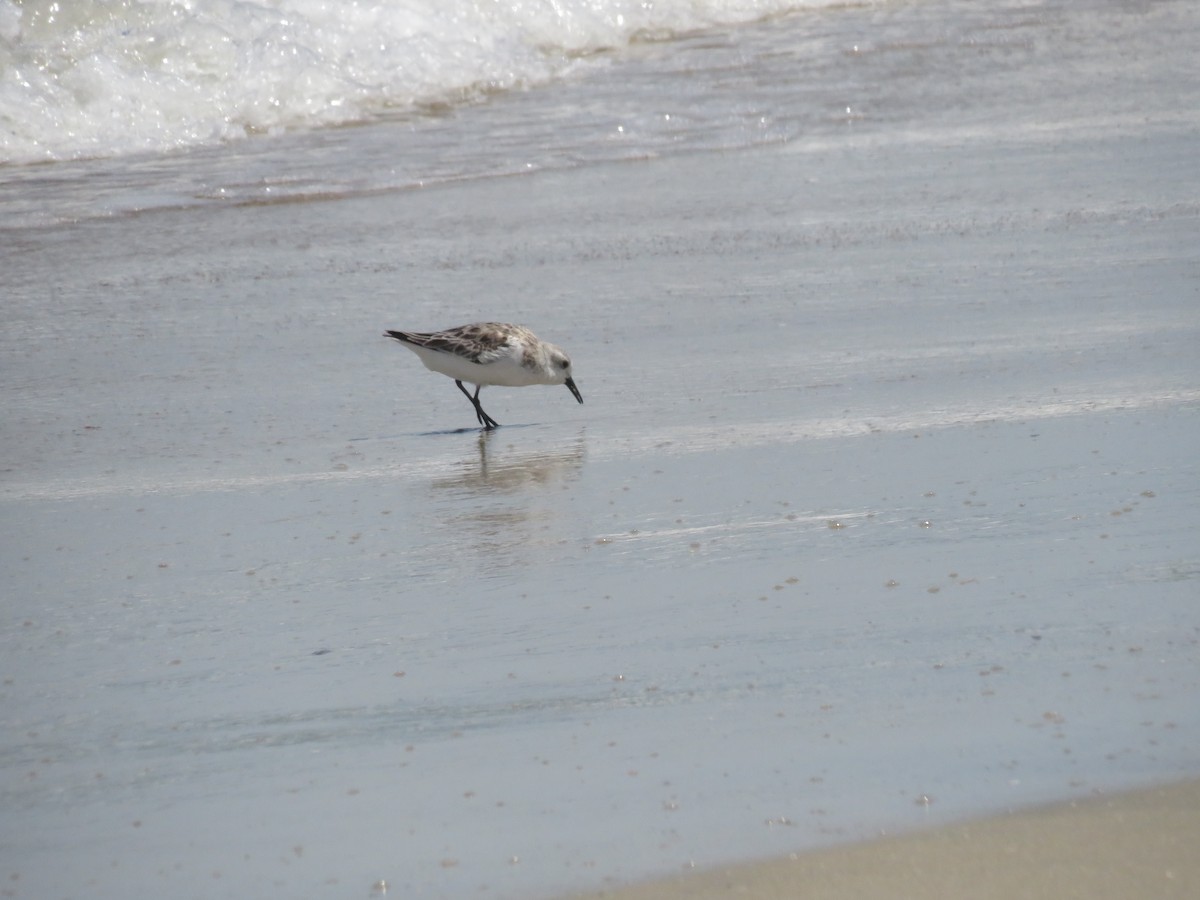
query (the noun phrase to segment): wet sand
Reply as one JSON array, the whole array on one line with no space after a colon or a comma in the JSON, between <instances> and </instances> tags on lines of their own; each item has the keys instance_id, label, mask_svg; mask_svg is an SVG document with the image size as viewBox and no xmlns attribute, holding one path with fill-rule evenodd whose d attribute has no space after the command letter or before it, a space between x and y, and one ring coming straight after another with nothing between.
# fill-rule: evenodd
<instances>
[{"instance_id":1,"label":"wet sand","mask_svg":"<svg viewBox=\"0 0 1200 900\"><path fill-rule=\"evenodd\" d=\"M1169 123L1016 141L947 135L948 146L889 144L699 156L344 201L168 213L30 236L10 263L26 293L3 347L22 375L4 385L11 412L0 528L7 555L6 701L12 711L4 826L22 896L131 897L186 886L198 897L276 893L312 897L333 883L361 896L385 880L397 895L539 897L833 844L1196 775L1197 513L1196 207L1177 192L1193 165L1193 132ZM572 353L584 407L563 388L493 389L486 408L506 426L481 436L460 393L380 333L494 316L525 321ZM884 853L918 888L982 880L1017 847L1019 818L983 827L985 850L956 866L946 856L978 847L976 826L909 840ZM838 894L890 884L897 875L855 876L863 846L804 862ZM774 890L787 864L732 871ZM1096 805L1078 829L1112 828L1115 815Z\"/></svg>"},{"instance_id":2,"label":"wet sand","mask_svg":"<svg viewBox=\"0 0 1200 900\"><path fill-rule=\"evenodd\" d=\"M332 883L360 896L384 880L400 895L536 897L765 856L1196 774L1196 647L1196 208L1177 194L1193 167L1193 133L1172 122L1158 128L1007 143L959 138L940 148L899 144L699 156L329 203L174 212L28 236L7 269L22 298L2 347L21 376L8 381L4 517L8 744L4 826L20 896L140 897L186 885L194 896L315 895ZM505 427L482 437L461 394L380 333L495 317L522 320L572 353L584 407L563 388L493 389L486 407ZM911 878L919 886L946 869L936 848Z\"/></svg>"},{"instance_id":3,"label":"wet sand","mask_svg":"<svg viewBox=\"0 0 1200 900\"><path fill-rule=\"evenodd\" d=\"M1200 780L1043 807L909 835L753 864L739 865L595 893L573 895L576 900L712 900L735 897L757 900L877 900L882 897L951 900L968 897L980 900L1028 900L1158 898L1195 898L1200 892Z\"/></svg>"}]
</instances>

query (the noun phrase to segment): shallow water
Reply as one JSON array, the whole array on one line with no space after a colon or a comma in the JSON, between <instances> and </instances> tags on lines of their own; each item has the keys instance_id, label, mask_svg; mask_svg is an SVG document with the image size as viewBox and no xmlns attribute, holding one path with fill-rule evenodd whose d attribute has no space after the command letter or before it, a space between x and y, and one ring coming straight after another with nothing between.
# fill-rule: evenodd
<instances>
[{"instance_id":1,"label":"shallow water","mask_svg":"<svg viewBox=\"0 0 1200 900\"><path fill-rule=\"evenodd\" d=\"M657 2L479 4L457 0L336 6L305 0L276 0L270 4L230 3L219 0L80 0L67 4L46 0L0 1L0 160L21 162L112 157L141 152L166 152L277 134L374 121L482 101L490 95L553 83L646 43L669 40L702 29L718 29L787 13L830 6L830 0L664 0Z\"/></svg>"},{"instance_id":2,"label":"shallow water","mask_svg":"<svg viewBox=\"0 0 1200 900\"><path fill-rule=\"evenodd\" d=\"M0 749L3 865L17 897L372 893L383 880L404 896L539 896L953 820L994 810L1197 773L1197 484L1200 200L1191 189L1197 105L1158 24L1197 27L1190 5L1162 4L1139 16L1102 4L1088 10L1042 5L1009 20L1014 58L970 71L971 85L1027 74L1030 95L1062 56L1046 51L1061 35L1088 35L1043 108L1001 94L962 98L952 122L913 98L955 88L928 66L888 83L923 127L860 123L778 145L559 166L518 178L467 178L413 190L290 203L207 203L8 232L0 248L5 297L2 516L4 737ZM498 317L524 321L572 353L585 406L562 388L487 389L487 409L506 426L481 436L461 394L380 333ZM933 3L891 7L879 44L909 46ZM303 144L384 134L382 125L298 138L294 166L319 165ZM484 120L533 92L454 114L444 127ZM976 7L955 7L937 34L963 34ZM1129 86L1115 97L1099 74L1107 66ZM249 165L243 141L215 165ZM1097 43L1098 21L1125 27ZM560 86L565 106L583 83Z\"/></svg>"},{"instance_id":3,"label":"shallow water","mask_svg":"<svg viewBox=\"0 0 1200 900\"><path fill-rule=\"evenodd\" d=\"M326 199L471 179L790 143L812 149L856 140L950 142L965 138L1052 140L1060 128L1104 130L1174 122L1196 124L1197 112L1187 101L1196 68L1189 47L1177 37L1191 27L1187 3L1161 3L1137 12L1102 2L1081 11L1066 3L886 2L828 8L824 3L739 28L687 30L684 12L670 41L639 41L577 61L549 83L488 94L485 103L439 103L433 111L401 105L376 111L356 125L316 128L301 118L283 133L154 153L123 152L119 135L100 147L101 158L42 165L0 165L0 229L17 229L163 208ZM1084 83L1107 99L1101 104L1082 103L1075 85ZM8 113L16 122L28 119L11 98Z\"/></svg>"}]
</instances>

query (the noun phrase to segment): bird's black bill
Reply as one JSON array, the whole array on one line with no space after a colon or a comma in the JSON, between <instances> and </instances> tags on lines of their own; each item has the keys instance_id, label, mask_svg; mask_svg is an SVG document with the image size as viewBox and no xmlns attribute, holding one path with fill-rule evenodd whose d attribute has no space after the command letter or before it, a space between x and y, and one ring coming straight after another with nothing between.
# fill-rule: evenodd
<instances>
[{"instance_id":1,"label":"bird's black bill","mask_svg":"<svg viewBox=\"0 0 1200 900\"><path fill-rule=\"evenodd\" d=\"M580 392L576 386L572 378L568 377L564 382L577 401L581 404L583 404L583 399Z\"/></svg>"}]
</instances>

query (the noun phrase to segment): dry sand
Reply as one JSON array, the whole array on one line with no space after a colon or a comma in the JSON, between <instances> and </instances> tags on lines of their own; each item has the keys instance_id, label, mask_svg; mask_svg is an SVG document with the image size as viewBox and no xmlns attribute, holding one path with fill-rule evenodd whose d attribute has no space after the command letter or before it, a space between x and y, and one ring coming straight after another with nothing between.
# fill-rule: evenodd
<instances>
[{"instance_id":1,"label":"dry sand","mask_svg":"<svg viewBox=\"0 0 1200 900\"><path fill-rule=\"evenodd\" d=\"M728 897L854 900L858 898L965 898L1007 900L1014 898L1193 898L1200 895L1200 780L1013 813L930 831L759 863L741 865L581 896L622 900L662 900Z\"/></svg>"}]
</instances>

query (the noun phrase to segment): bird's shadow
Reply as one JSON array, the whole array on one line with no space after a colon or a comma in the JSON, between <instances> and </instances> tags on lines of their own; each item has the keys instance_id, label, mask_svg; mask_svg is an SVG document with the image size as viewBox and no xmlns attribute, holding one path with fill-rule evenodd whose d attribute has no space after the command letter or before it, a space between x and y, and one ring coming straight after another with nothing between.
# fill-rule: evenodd
<instances>
[{"instance_id":1,"label":"bird's shadow","mask_svg":"<svg viewBox=\"0 0 1200 900\"><path fill-rule=\"evenodd\" d=\"M499 425L490 430L476 426L452 429L419 432L414 436L427 437L469 434L477 434L486 437L501 430L511 430L536 427L541 423L523 423L512 425Z\"/></svg>"},{"instance_id":2,"label":"bird's shadow","mask_svg":"<svg viewBox=\"0 0 1200 900\"><path fill-rule=\"evenodd\" d=\"M475 434L486 437L500 430L512 430L538 427L543 423L521 423L512 425L500 425L490 431L479 426L475 426L410 433L406 435L395 435L394 437L406 436L427 437L452 436L454 435ZM349 442L357 442L374 440L389 439L388 437L370 436L348 438Z\"/></svg>"}]
</instances>

